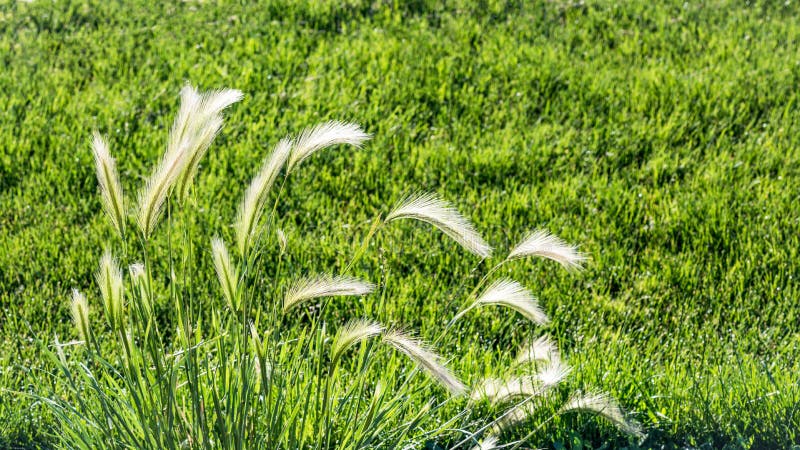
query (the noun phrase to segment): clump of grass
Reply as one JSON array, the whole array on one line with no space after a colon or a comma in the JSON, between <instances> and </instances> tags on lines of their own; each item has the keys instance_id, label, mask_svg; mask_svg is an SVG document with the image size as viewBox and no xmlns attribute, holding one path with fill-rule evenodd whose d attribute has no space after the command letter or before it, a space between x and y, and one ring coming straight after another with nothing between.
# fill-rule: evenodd
<instances>
[{"instance_id":1,"label":"clump of grass","mask_svg":"<svg viewBox=\"0 0 800 450\"><path fill-rule=\"evenodd\" d=\"M366 317L338 326L329 320L325 306L335 296L365 296L377 289L375 285L346 273L369 248L369 242L382 228L400 219L414 219L431 224L482 260L492 257L492 248L469 221L449 203L428 192L405 198L383 218L379 214L350 263L339 275L297 276L303 268L282 265L290 246L273 209L266 209L269 199L277 203L283 190L271 191L282 169L285 178L313 153L334 145L361 146L369 136L358 125L332 121L302 131L297 138L279 141L246 190L233 222L238 257L230 254L222 237L214 236L206 254L213 263L220 294L201 309L177 280L190 283L197 278L189 265L178 266L183 274L154 275L154 254L147 249L170 201L186 198L200 160L224 123L220 112L243 97L237 90L224 90L201 93L188 85L181 93L181 106L167 141L166 152L139 193L138 204L129 218L114 162L108 155L106 143L96 135L93 144L103 206L112 226L123 239L122 258L131 261L128 280L109 249L103 254L96 277L108 327L91 327L89 311L92 300L74 290L71 308L81 345L70 349L70 356L56 340L54 359L71 395L68 399L54 395L44 398L63 425L60 440L72 447L89 449L131 447L150 449L207 448L394 448L423 440L453 439L453 424L477 410L475 405L488 404L488 414L480 416L477 428L455 447L483 437L482 449L494 447L506 428L523 422L536 411L536 401L550 401L550 393L565 380L570 371L550 338L542 337L525 345L503 378L489 379L471 388L463 383L433 346L394 326L386 326ZM500 277L478 293L504 263L530 256L546 257L575 270L585 258L574 247L539 231L531 235L485 274L440 336L457 331L457 320L476 307L494 305L515 310L539 327L550 323L532 294L516 281ZM609 398L600 395L574 397L559 411L590 411L605 417L623 430L638 435L638 429ZM437 425L427 419L442 389L450 395L445 401L462 412ZM273 235L277 241L277 265L271 273L264 270L262 256L272 248L265 245ZM410 364L434 383L412 382L414 371L398 383L397 370ZM138 223L137 240L124 233L128 219ZM313 302L308 314L290 314L294 308ZM179 234L180 224L169 220L166 232ZM155 304L167 310L165 317L155 317ZM522 398L521 402L494 418L507 404ZM532 365L536 372L517 374L513 372ZM422 398L425 408L414 410L414 403ZM370 345L379 336L381 345Z\"/></svg>"}]
</instances>

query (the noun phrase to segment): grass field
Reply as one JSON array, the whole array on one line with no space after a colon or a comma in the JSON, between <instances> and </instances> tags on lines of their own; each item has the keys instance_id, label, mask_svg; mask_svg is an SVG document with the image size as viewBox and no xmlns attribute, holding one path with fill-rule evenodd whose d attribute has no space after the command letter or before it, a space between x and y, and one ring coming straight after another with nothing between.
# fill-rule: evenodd
<instances>
[{"instance_id":1,"label":"grass field","mask_svg":"<svg viewBox=\"0 0 800 450\"><path fill-rule=\"evenodd\" d=\"M338 270L347 264L374 217L414 190L434 191L455 204L497 249L498 259L530 229L542 228L576 244L591 258L583 272L571 274L545 262L513 263L502 270L534 291L553 322L549 328L574 369L567 383L572 388L596 387L610 392L646 429L645 448L785 448L800 445L800 108L800 11L795 2L723 2L707 5L684 2L418 2L276 2L244 6L226 2L185 2L157 5L152 2L10 2L0 9L0 448L51 447L59 425L35 397L50 370L34 341L70 340L69 292L74 286L91 293L96 262L114 235L101 211L89 142L93 128L107 134L127 192L134 193L163 151L181 88L187 81L204 89L227 87L243 90L246 99L228 112L224 129L203 162L189 208L174 215L186 237L204 245L213 232L229 239L237 202L263 158L280 138L327 119L355 121L374 137L360 150L332 150L309 159L288 184L276 213L289 238L288 265L297 273ZM355 270L360 277L385 281L380 294L361 301L335 301L326 314L331 323L364 315L417 330L431 341L456 310L452 295L460 282L475 283L477 259L429 228L405 222L380 234ZM504 367L519 343L539 330L516 314L476 311L439 350L455 357L449 366L469 384ZM555 419L530 444L552 448L635 448L637 444L603 422L582 414ZM208 253L196 252L200 282L194 295L206 302L221 302ZM163 232L155 247L164 254L167 243Z\"/></svg>"}]
</instances>

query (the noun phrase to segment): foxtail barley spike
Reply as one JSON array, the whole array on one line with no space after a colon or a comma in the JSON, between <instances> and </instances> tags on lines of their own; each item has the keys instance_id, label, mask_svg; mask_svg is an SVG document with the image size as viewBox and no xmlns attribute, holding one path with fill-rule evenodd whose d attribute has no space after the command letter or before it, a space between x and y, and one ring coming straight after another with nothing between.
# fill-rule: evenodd
<instances>
[{"instance_id":1,"label":"foxtail barley spike","mask_svg":"<svg viewBox=\"0 0 800 450\"><path fill-rule=\"evenodd\" d=\"M477 307L485 305L498 305L510 308L518 312L531 321L540 325L548 325L549 319L541 309L533 295L517 282L509 279L501 279L491 284L477 300L472 307Z\"/></svg>"},{"instance_id":2,"label":"foxtail barley spike","mask_svg":"<svg viewBox=\"0 0 800 450\"><path fill-rule=\"evenodd\" d=\"M223 122L221 114L224 109L242 99L243 95L241 91L230 89L223 89L208 92L198 95L196 91L190 105L197 108L189 115L189 123L185 126L183 135L176 137L177 146L190 153L189 162L178 183L179 198L184 198L188 195L188 191L196 174L199 163L221 128ZM193 90L190 85L183 89Z\"/></svg>"},{"instance_id":3,"label":"foxtail barley spike","mask_svg":"<svg viewBox=\"0 0 800 450\"><path fill-rule=\"evenodd\" d=\"M160 220L167 197L176 185L181 197L186 195L200 160L222 125L221 110L242 98L241 92L233 90L225 90L199 94L193 87L186 85L181 92L181 105L171 130L166 152L139 194L138 203L137 223L145 239L149 238Z\"/></svg>"},{"instance_id":4,"label":"foxtail barley spike","mask_svg":"<svg viewBox=\"0 0 800 450\"><path fill-rule=\"evenodd\" d=\"M439 229L472 253L483 258L489 257L492 250L468 220L464 217L449 203L439 198L433 193L420 193L408 197L400 202L388 215L385 220L386 223L399 219L408 218L423 221Z\"/></svg>"},{"instance_id":5,"label":"foxtail barley spike","mask_svg":"<svg viewBox=\"0 0 800 450\"><path fill-rule=\"evenodd\" d=\"M557 385L563 381L570 372L570 368L564 364L558 363L553 363L536 374L532 376L525 376L516 378L506 381L495 379L487 379L471 392L471 400L476 401L483 399L488 399L493 404L499 404L520 396L527 397L540 396L547 390Z\"/></svg>"},{"instance_id":6,"label":"foxtail barley spike","mask_svg":"<svg viewBox=\"0 0 800 450\"><path fill-rule=\"evenodd\" d=\"M79 335L82 340L88 343L90 334L89 329L89 323L88 314L89 312L87 299L81 292L74 288L72 292L71 311L73 320Z\"/></svg>"},{"instance_id":7,"label":"foxtail barley spike","mask_svg":"<svg viewBox=\"0 0 800 450\"><path fill-rule=\"evenodd\" d=\"M325 275L319 275L312 277L304 278L296 281L289 289L284 299L283 311L285 312L297 305L305 301L317 298L336 296L362 296L370 293L375 289L373 284L356 278L344 276L332 277Z\"/></svg>"},{"instance_id":8,"label":"foxtail barley spike","mask_svg":"<svg viewBox=\"0 0 800 450\"><path fill-rule=\"evenodd\" d=\"M331 360L335 363L345 351L354 345L365 340L378 335L383 331L383 327L379 323L365 319L357 319L349 322L338 331L333 341L331 349Z\"/></svg>"},{"instance_id":9,"label":"foxtail barley spike","mask_svg":"<svg viewBox=\"0 0 800 450\"><path fill-rule=\"evenodd\" d=\"M275 147L271 155L263 164L260 170L247 189L238 210L234 227L235 227L237 242L240 255L245 255L251 244L269 192L291 151L291 141L283 138Z\"/></svg>"},{"instance_id":10,"label":"foxtail barley spike","mask_svg":"<svg viewBox=\"0 0 800 450\"><path fill-rule=\"evenodd\" d=\"M620 407L608 394L601 392L592 392L586 393L576 392L570 399L560 410L559 413L574 412L587 412L601 416L612 423L623 431L639 438L643 438L644 434L639 424L635 421L626 418L624 413Z\"/></svg>"},{"instance_id":11,"label":"foxtail barley spike","mask_svg":"<svg viewBox=\"0 0 800 450\"><path fill-rule=\"evenodd\" d=\"M281 256L285 253L288 246L288 241L287 237L285 233L282 229L277 229L276 232L276 237L277 235L279 246Z\"/></svg>"},{"instance_id":12,"label":"foxtail barley spike","mask_svg":"<svg viewBox=\"0 0 800 450\"><path fill-rule=\"evenodd\" d=\"M452 395L457 396L461 395L465 392L466 388L454 374L441 363L441 357L428 348L421 342L408 336L404 333L398 330L393 330L383 334L383 341L397 350L409 357L443 385Z\"/></svg>"},{"instance_id":13,"label":"foxtail barley spike","mask_svg":"<svg viewBox=\"0 0 800 450\"><path fill-rule=\"evenodd\" d=\"M92 145L95 165L100 192L102 205L112 225L116 229L120 236L124 236L126 221L126 215L124 197L115 160L110 155L107 141L96 131L93 134Z\"/></svg>"},{"instance_id":14,"label":"foxtail barley spike","mask_svg":"<svg viewBox=\"0 0 800 450\"><path fill-rule=\"evenodd\" d=\"M508 255L507 260L511 260L529 256L537 256L549 259L557 262L568 270L578 270L582 268L581 264L586 260L586 256L579 252L576 246L568 244L559 238L543 230L537 230L530 234L519 243Z\"/></svg>"},{"instance_id":15,"label":"foxtail barley spike","mask_svg":"<svg viewBox=\"0 0 800 450\"><path fill-rule=\"evenodd\" d=\"M119 329L122 323L123 305L124 305L123 294L123 280L122 273L116 261L112 256L110 251L106 250L101 258L98 271L96 278L100 289L106 315L109 325L114 329Z\"/></svg>"},{"instance_id":16,"label":"foxtail barley spike","mask_svg":"<svg viewBox=\"0 0 800 450\"><path fill-rule=\"evenodd\" d=\"M152 310L149 293L149 284L145 268L143 263L137 262L138 263L131 264L128 269L132 285L138 292L138 301L146 317L150 317Z\"/></svg>"},{"instance_id":17,"label":"foxtail barley spike","mask_svg":"<svg viewBox=\"0 0 800 450\"><path fill-rule=\"evenodd\" d=\"M544 335L523 345L518 352L515 363L519 365L540 362L555 362L560 361L560 355L557 347L549 336Z\"/></svg>"},{"instance_id":18,"label":"foxtail barley spike","mask_svg":"<svg viewBox=\"0 0 800 450\"><path fill-rule=\"evenodd\" d=\"M360 128L357 124L334 121L329 121L305 130L295 139L292 153L288 163L288 171L292 171L299 164L314 153L327 147L339 144L348 144L359 148L363 142L371 137Z\"/></svg>"},{"instance_id":19,"label":"foxtail barley spike","mask_svg":"<svg viewBox=\"0 0 800 450\"><path fill-rule=\"evenodd\" d=\"M229 307L235 312L239 310L238 295L238 271L232 263L227 249L223 241L217 237L212 238L212 253L215 270L220 284Z\"/></svg>"}]
</instances>

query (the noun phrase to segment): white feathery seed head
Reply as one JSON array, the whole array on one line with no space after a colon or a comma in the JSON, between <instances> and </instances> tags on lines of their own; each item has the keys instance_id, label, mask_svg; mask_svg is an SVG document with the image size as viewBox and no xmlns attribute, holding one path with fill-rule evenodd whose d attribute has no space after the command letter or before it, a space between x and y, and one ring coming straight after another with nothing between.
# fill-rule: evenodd
<instances>
[{"instance_id":1,"label":"white feathery seed head","mask_svg":"<svg viewBox=\"0 0 800 450\"><path fill-rule=\"evenodd\" d=\"M517 282L509 279L502 279L496 281L490 285L476 301L472 307L476 307L486 305L498 305L508 307L518 312L531 321L540 325L548 325L549 319L540 307L533 295L521 285Z\"/></svg>"},{"instance_id":2,"label":"white feathery seed head","mask_svg":"<svg viewBox=\"0 0 800 450\"><path fill-rule=\"evenodd\" d=\"M279 247L281 255L285 253L288 246L288 241L287 237L285 233L282 229L277 229L276 232L277 240L278 238Z\"/></svg>"},{"instance_id":3,"label":"white feathery seed head","mask_svg":"<svg viewBox=\"0 0 800 450\"><path fill-rule=\"evenodd\" d=\"M238 210L234 226L236 233L238 248L241 255L245 255L252 242L269 192L291 152L292 144L289 139L282 139L275 147L270 157L266 159L258 173L247 189Z\"/></svg>"},{"instance_id":4,"label":"white feathery seed head","mask_svg":"<svg viewBox=\"0 0 800 450\"><path fill-rule=\"evenodd\" d=\"M543 230L538 230L531 233L522 240L508 255L507 260L511 260L529 256L537 256L549 259L557 262L565 268L569 270L578 270L582 268L582 263L586 260L586 256L579 252L576 246L568 244L559 238Z\"/></svg>"},{"instance_id":5,"label":"white feathery seed head","mask_svg":"<svg viewBox=\"0 0 800 450\"><path fill-rule=\"evenodd\" d=\"M588 393L576 392L560 410L559 413L574 412L586 412L601 416L612 423L623 431L639 438L643 438L644 434L639 423L631 419L626 418L625 414L615 400L605 393L601 392L590 392Z\"/></svg>"},{"instance_id":6,"label":"white feathery seed head","mask_svg":"<svg viewBox=\"0 0 800 450\"><path fill-rule=\"evenodd\" d=\"M88 320L89 311L88 302L85 296L81 292L73 288L72 293L71 310L73 321L80 337L83 341L88 342L89 338L89 318Z\"/></svg>"},{"instance_id":7,"label":"white feathery seed head","mask_svg":"<svg viewBox=\"0 0 800 450\"><path fill-rule=\"evenodd\" d=\"M189 152L189 159L186 169L181 176L178 182L179 198L185 198L191 185L198 168L199 162L222 127L223 122L221 114L224 109L242 99L243 95L241 91L230 89L213 90L200 94L192 86L186 85L181 92L182 101L181 110L173 126L168 152Z\"/></svg>"},{"instance_id":8,"label":"white feathery seed head","mask_svg":"<svg viewBox=\"0 0 800 450\"><path fill-rule=\"evenodd\" d=\"M386 223L399 219L408 218L423 221L439 229L457 242L463 247L472 253L483 258L491 256L492 249L474 228L470 221L463 216L449 203L441 199L433 193L418 193L405 198L389 213L385 220Z\"/></svg>"},{"instance_id":9,"label":"white feathery seed head","mask_svg":"<svg viewBox=\"0 0 800 450\"><path fill-rule=\"evenodd\" d=\"M343 353L351 347L356 344L372 337L379 335L384 329L382 325L376 322L366 319L357 319L349 322L338 331L333 341L331 349L331 358L334 363L338 360Z\"/></svg>"},{"instance_id":10,"label":"white feathery seed head","mask_svg":"<svg viewBox=\"0 0 800 450\"><path fill-rule=\"evenodd\" d=\"M143 312L148 316L150 316L152 312L149 296L149 286L144 264L139 262L130 265L128 269L132 285L134 289L138 290L138 301L143 309ZM133 298L137 298L134 294Z\"/></svg>"},{"instance_id":11,"label":"white feathery seed head","mask_svg":"<svg viewBox=\"0 0 800 450\"><path fill-rule=\"evenodd\" d=\"M571 367L559 361L554 361L545 367L536 374L536 377L543 388L551 388L561 383L571 372Z\"/></svg>"},{"instance_id":12,"label":"white feathery seed head","mask_svg":"<svg viewBox=\"0 0 800 450\"><path fill-rule=\"evenodd\" d=\"M107 319L113 329L118 329L122 323L124 301L123 296L124 289L123 284L123 276L117 262L108 250L106 250L100 260L99 269L96 275L96 279L101 292L101 294Z\"/></svg>"},{"instance_id":13,"label":"white feathery seed head","mask_svg":"<svg viewBox=\"0 0 800 450\"><path fill-rule=\"evenodd\" d=\"M241 92L233 90L222 90L201 94L188 84L181 92L181 105L171 130L166 152L139 193L138 202L137 222L145 239L150 237L158 223L163 212L164 204L171 191L177 186L181 198L185 197L191 184L200 160L222 126L221 110L242 98Z\"/></svg>"},{"instance_id":14,"label":"white feathery seed head","mask_svg":"<svg viewBox=\"0 0 800 450\"><path fill-rule=\"evenodd\" d=\"M383 341L394 348L407 356L431 375L453 395L456 396L462 395L467 389L461 382L441 361L441 357L430 349L422 342L409 336L401 331L397 330L391 330L383 334Z\"/></svg>"},{"instance_id":15,"label":"white feathery seed head","mask_svg":"<svg viewBox=\"0 0 800 450\"><path fill-rule=\"evenodd\" d=\"M570 373L570 368L560 363L553 363L536 374L532 375L514 378L506 381L493 378L487 379L473 389L470 396L471 400L476 401L487 399L493 404L499 404L520 396L527 397L540 396L547 390L559 384Z\"/></svg>"},{"instance_id":16,"label":"white feathery seed head","mask_svg":"<svg viewBox=\"0 0 800 450\"><path fill-rule=\"evenodd\" d=\"M297 305L305 301L317 298L337 296L362 296L370 293L375 289L373 284L353 277L343 276L332 277L327 275L318 275L316 276L303 278L294 282L288 291L284 299L283 311L285 312Z\"/></svg>"},{"instance_id":17,"label":"white feathery seed head","mask_svg":"<svg viewBox=\"0 0 800 450\"><path fill-rule=\"evenodd\" d=\"M224 295L229 307L235 312L239 309L238 296L238 271L232 262L227 248L222 240L218 237L212 238L212 254L215 270Z\"/></svg>"},{"instance_id":18,"label":"white feathery seed head","mask_svg":"<svg viewBox=\"0 0 800 450\"><path fill-rule=\"evenodd\" d=\"M92 146L95 166L101 197L101 204L109 219L113 227L116 229L120 236L124 236L126 221L126 214L124 198L120 180L115 161L110 155L107 141L96 131L93 133Z\"/></svg>"},{"instance_id":19,"label":"white feathery seed head","mask_svg":"<svg viewBox=\"0 0 800 450\"><path fill-rule=\"evenodd\" d=\"M544 335L523 345L518 352L515 363L519 365L542 362L556 362L560 361L560 354L558 348L549 336Z\"/></svg>"},{"instance_id":20,"label":"white feathery seed head","mask_svg":"<svg viewBox=\"0 0 800 450\"><path fill-rule=\"evenodd\" d=\"M304 130L295 140L293 149L288 164L288 170L291 171L304 160L316 152L333 145L342 144L346 144L358 147L366 140L370 138L370 135L364 132L359 125L352 123L348 123L336 121L329 121Z\"/></svg>"}]
</instances>

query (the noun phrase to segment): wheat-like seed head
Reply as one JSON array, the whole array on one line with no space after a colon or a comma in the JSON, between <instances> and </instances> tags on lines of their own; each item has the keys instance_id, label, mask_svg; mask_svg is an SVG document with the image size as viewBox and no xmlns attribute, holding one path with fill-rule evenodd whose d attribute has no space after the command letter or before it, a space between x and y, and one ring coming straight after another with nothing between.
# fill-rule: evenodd
<instances>
[{"instance_id":1,"label":"wheat-like seed head","mask_svg":"<svg viewBox=\"0 0 800 450\"><path fill-rule=\"evenodd\" d=\"M233 90L226 90L200 94L192 86L185 86L181 93L181 105L171 130L166 152L139 193L138 202L137 222L145 240L150 237L158 223L163 212L164 204L172 189L177 186L180 196L185 196L196 172L200 160L222 125L221 111L232 103L241 99L241 92Z\"/></svg>"},{"instance_id":2,"label":"wheat-like seed head","mask_svg":"<svg viewBox=\"0 0 800 450\"><path fill-rule=\"evenodd\" d=\"M559 362L551 364L536 374L514 378L506 381L493 378L485 380L472 391L470 397L472 401L478 401L484 399L488 400L493 404L500 404L521 396L526 397L540 396L547 390L557 385L566 378L570 371L569 367Z\"/></svg>"},{"instance_id":3,"label":"wheat-like seed head","mask_svg":"<svg viewBox=\"0 0 800 450\"><path fill-rule=\"evenodd\" d=\"M607 394L603 392L590 392L588 393L576 392L560 410L559 413L574 412L587 412L601 416L615 425L621 430L642 439L645 436L639 423L631 419L626 418L625 414L615 400Z\"/></svg>"},{"instance_id":4,"label":"wheat-like seed head","mask_svg":"<svg viewBox=\"0 0 800 450\"><path fill-rule=\"evenodd\" d=\"M116 261L108 250L106 250L100 260L99 269L96 275L96 279L100 289L106 315L109 323L113 329L117 329L122 323L123 307L124 303L123 296L123 275Z\"/></svg>"},{"instance_id":5,"label":"wheat-like seed head","mask_svg":"<svg viewBox=\"0 0 800 450\"><path fill-rule=\"evenodd\" d=\"M544 335L523 345L520 349L515 360L515 364L521 365L538 362L556 362L560 361L560 354L558 348L549 336Z\"/></svg>"},{"instance_id":6,"label":"wheat-like seed head","mask_svg":"<svg viewBox=\"0 0 800 450\"><path fill-rule=\"evenodd\" d=\"M288 241L287 237L285 233L282 229L277 229L276 232L277 240L278 238L279 247L281 255L285 253L288 246Z\"/></svg>"},{"instance_id":7,"label":"wheat-like seed head","mask_svg":"<svg viewBox=\"0 0 800 450\"><path fill-rule=\"evenodd\" d=\"M138 299L146 316L150 316L152 312L149 296L149 289L144 263L137 262L130 265L128 269L133 288L138 290ZM137 298L135 294L133 298Z\"/></svg>"},{"instance_id":8,"label":"wheat-like seed head","mask_svg":"<svg viewBox=\"0 0 800 450\"><path fill-rule=\"evenodd\" d=\"M72 292L71 311L73 320L79 335L83 341L88 342L89 340L89 321L88 317L89 311L88 302L85 296L81 292L74 288Z\"/></svg>"},{"instance_id":9,"label":"wheat-like seed head","mask_svg":"<svg viewBox=\"0 0 800 450\"><path fill-rule=\"evenodd\" d=\"M441 357L430 349L428 349L424 343L411 337L399 330L391 330L383 334L383 341L410 358L418 365L424 369L444 386L452 395L457 396L462 395L466 389L459 379L448 369L441 362Z\"/></svg>"},{"instance_id":10,"label":"wheat-like seed head","mask_svg":"<svg viewBox=\"0 0 800 450\"><path fill-rule=\"evenodd\" d=\"M522 240L508 255L507 260L511 260L529 256L537 256L546 258L557 262L565 268L569 270L577 270L582 268L581 263L586 260L586 256L579 252L576 246L568 244L559 238L543 230L538 230L531 233Z\"/></svg>"},{"instance_id":11,"label":"wheat-like seed head","mask_svg":"<svg viewBox=\"0 0 800 450\"><path fill-rule=\"evenodd\" d=\"M240 91L231 89L214 90L200 94L192 87L188 85L183 88L181 95L182 99L181 112L175 122L170 138L170 145L168 152L173 151L177 152L184 151L190 154L186 169L181 176L178 182L178 192L180 198L185 198L191 185L198 168L200 161L221 128L223 123L221 113L224 109L242 99L243 95Z\"/></svg>"},{"instance_id":12,"label":"wheat-like seed head","mask_svg":"<svg viewBox=\"0 0 800 450\"><path fill-rule=\"evenodd\" d=\"M289 289L284 299L283 311L285 312L297 305L308 300L318 298L336 296L362 296L370 293L375 289L373 284L356 278L345 276L332 277L327 275L318 275L316 276L303 278L294 282L294 283Z\"/></svg>"},{"instance_id":13,"label":"wheat-like seed head","mask_svg":"<svg viewBox=\"0 0 800 450\"><path fill-rule=\"evenodd\" d=\"M227 248L222 240L215 236L212 240L212 253L215 270L224 295L229 307L235 312L239 310L238 297L238 271L231 261Z\"/></svg>"},{"instance_id":14,"label":"wheat-like seed head","mask_svg":"<svg viewBox=\"0 0 800 450\"><path fill-rule=\"evenodd\" d=\"M126 220L125 202L115 160L110 155L107 141L96 131L93 134L92 144L95 166L101 197L101 203L113 227L116 229L120 236L124 236Z\"/></svg>"},{"instance_id":15,"label":"wheat-like seed head","mask_svg":"<svg viewBox=\"0 0 800 450\"><path fill-rule=\"evenodd\" d=\"M331 349L331 360L335 363L345 351L354 345L365 340L378 335L383 331L383 326L376 322L365 319L359 319L350 321L338 331L333 341Z\"/></svg>"},{"instance_id":16,"label":"wheat-like seed head","mask_svg":"<svg viewBox=\"0 0 800 450\"><path fill-rule=\"evenodd\" d=\"M266 159L258 173L249 186L239 207L234 226L236 233L238 248L241 255L245 255L251 244L269 192L291 152L292 144L289 139L282 139L275 147L270 157Z\"/></svg>"},{"instance_id":17,"label":"wheat-like seed head","mask_svg":"<svg viewBox=\"0 0 800 450\"><path fill-rule=\"evenodd\" d=\"M510 308L518 312L531 321L540 325L548 325L549 319L545 313L541 309L533 295L517 282L509 279L501 279L492 283L476 301L472 307L477 307L485 305L498 305Z\"/></svg>"},{"instance_id":18,"label":"wheat-like seed head","mask_svg":"<svg viewBox=\"0 0 800 450\"><path fill-rule=\"evenodd\" d=\"M316 152L333 145L340 144L348 144L359 148L363 142L371 137L370 135L364 132L359 125L351 123L347 123L335 121L329 121L305 130L295 139L292 153L288 163L288 171L291 171L304 160Z\"/></svg>"},{"instance_id":19,"label":"wheat-like seed head","mask_svg":"<svg viewBox=\"0 0 800 450\"><path fill-rule=\"evenodd\" d=\"M436 227L453 239L466 249L476 255L485 258L490 257L492 249L475 229L473 225L450 204L431 193L421 193L409 196L400 202L386 217L385 222L406 218L420 220Z\"/></svg>"}]
</instances>

